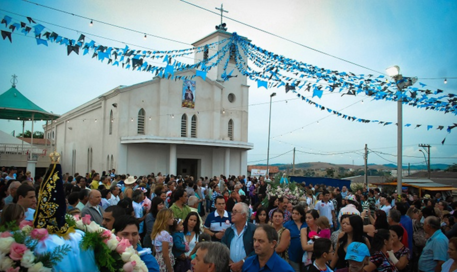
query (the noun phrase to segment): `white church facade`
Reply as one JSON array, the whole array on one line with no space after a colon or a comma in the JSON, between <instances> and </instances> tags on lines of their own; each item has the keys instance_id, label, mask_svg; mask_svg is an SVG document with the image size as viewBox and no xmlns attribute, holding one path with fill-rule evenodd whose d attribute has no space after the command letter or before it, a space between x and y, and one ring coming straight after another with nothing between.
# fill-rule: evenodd
<instances>
[{"instance_id":1,"label":"white church facade","mask_svg":"<svg viewBox=\"0 0 457 272\"><path fill-rule=\"evenodd\" d=\"M234 70L233 77L226 81L220 79L225 61L223 60L208 72L205 80L196 76L190 83L180 80L157 78L130 86L119 86L64 114L54 122L45 126L45 136L54 141L56 149L61 155L61 161L64 172L84 174L94 168L98 172L115 168L117 173L128 173L132 175L144 175L152 172L157 173L199 176L230 175L242 175L247 173L247 151L254 146L248 142L248 107L249 101L247 79L239 73L233 60L228 63L227 71ZM219 30L192 44L196 47L230 38L230 33ZM193 108L185 105L186 83L192 92L189 102L193 99ZM194 75L196 70L187 70L176 75ZM203 52L195 53L195 61L204 59ZM216 45L218 51L225 43Z\"/></svg>"}]
</instances>

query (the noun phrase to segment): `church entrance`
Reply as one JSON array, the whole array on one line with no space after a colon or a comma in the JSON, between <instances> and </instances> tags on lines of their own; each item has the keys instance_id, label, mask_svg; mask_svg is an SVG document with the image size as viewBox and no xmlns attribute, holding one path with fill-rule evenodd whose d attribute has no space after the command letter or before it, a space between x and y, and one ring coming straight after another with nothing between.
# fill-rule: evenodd
<instances>
[{"instance_id":1,"label":"church entrance","mask_svg":"<svg viewBox=\"0 0 457 272\"><path fill-rule=\"evenodd\" d=\"M189 176L193 176L196 181L199 177L199 173L200 160L198 159L178 159L177 162L177 175L182 175L183 178L188 175Z\"/></svg>"}]
</instances>

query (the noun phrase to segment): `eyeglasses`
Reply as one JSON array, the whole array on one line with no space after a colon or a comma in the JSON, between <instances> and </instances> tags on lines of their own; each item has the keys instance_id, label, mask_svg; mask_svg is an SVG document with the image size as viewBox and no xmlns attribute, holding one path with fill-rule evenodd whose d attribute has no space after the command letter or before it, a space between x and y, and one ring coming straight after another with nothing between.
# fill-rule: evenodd
<instances>
[{"instance_id":1,"label":"eyeglasses","mask_svg":"<svg viewBox=\"0 0 457 272\"><path fill-rule=\"evenodd\" d=\"M242 214L242 211L240 211L232 210L232 215L238 214Z\"/></svg>"}]
</instances>

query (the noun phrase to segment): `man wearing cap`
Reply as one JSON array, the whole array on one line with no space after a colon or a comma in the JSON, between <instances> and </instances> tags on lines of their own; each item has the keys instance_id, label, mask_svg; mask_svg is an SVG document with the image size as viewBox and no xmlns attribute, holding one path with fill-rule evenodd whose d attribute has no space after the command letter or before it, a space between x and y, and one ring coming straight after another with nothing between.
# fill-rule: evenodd
<instances>
[{"instance_id":1,"label":"man wearing cap","mask_svg":"<svg viewBox=\"0 0 457 272\"><path fill-rule=\"evenodd\" d=\"M347 270L342 269L341 272L349 271L352 272L364 272L364 268L369 262L370 253L368 247L363 243L357 242L353 242L348 246L346 255L345 260L348 261L348 268L345 269Z\"/></svg>"}]
</instances>

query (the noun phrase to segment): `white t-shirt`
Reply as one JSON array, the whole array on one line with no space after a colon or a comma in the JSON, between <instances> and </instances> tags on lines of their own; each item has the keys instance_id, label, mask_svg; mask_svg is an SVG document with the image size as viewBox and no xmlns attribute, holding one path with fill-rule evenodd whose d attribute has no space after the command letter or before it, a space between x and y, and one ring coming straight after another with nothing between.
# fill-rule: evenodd
<instances>
[{"instance_id":1,"label":"white t-shirt","mask_svg":"<svg viewBox=\"0 0 457 272\"><path fill-rule=\"evenodd\" d=\"M329 220L331 228L332 226L333 228L333 218L332 211L334 211L334 207L332 202L330 201L328 202L318 201L315 206L315 209L320 212L320 216L326 216Z\"/></svg>"},{"instance_id":2,"label":"white t-shirt","mask_svg":"<svg viewBox=\"0 0 457 272\"><path fill-rule=\"evenodd\" d=\"M392 207L390 204L389 206L385 206L381 207L381 211L382 209L386 214L388 216L390 211Z\"/></svg>"}]
</instances>

